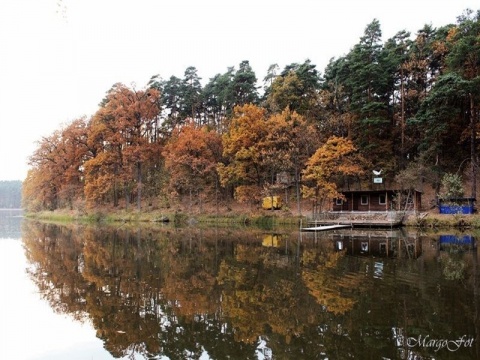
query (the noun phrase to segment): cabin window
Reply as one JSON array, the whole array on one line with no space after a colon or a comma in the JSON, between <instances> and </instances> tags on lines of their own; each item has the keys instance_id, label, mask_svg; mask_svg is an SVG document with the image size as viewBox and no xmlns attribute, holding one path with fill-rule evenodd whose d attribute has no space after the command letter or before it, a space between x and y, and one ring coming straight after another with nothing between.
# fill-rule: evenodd
<instances>
[{"instance_id":1,"label":"cabin window","mask_svg":"<svg viewBox=\"0 0 480 360\"><path fill-rule=\"evenodd\" d=\"M343 205L343 200L342 199L338 199L337 197L336 201L336 205L340 206Z\"/></svg>"},{"instance_id":2,"label":"cabin window","mask_svg":"<svg viewBox=\"0 0 480 360\"><path fill-rule=\"evenodd\" d=\"M361 205L368 205L368 195L362 195L360 201L361 199Z\"/></svg>"},{"instance_id":3,"label":"cabin window","mask_svg":"<svg viewBox=\"0 0 480 360\"><path fill-rule=\"evenodd\" d=\"M386 195L384 194L380 194L379 197L379 204L382 205L386 205Z\"/></svg>"}]
</instances>

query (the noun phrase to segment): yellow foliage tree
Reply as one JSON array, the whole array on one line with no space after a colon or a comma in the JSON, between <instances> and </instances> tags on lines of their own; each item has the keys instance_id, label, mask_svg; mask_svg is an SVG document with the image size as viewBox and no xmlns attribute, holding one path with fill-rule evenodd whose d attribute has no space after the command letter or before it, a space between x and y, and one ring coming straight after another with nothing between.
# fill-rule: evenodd
<instances>
[{"instance_id":1,"label":"yellow foliage tree","mask_svg":"<svg viewBox=\"0 0 480 360\"><path fill-rule=\"evenodd\" d=\"M325 144L319 148L307 162L304 172L304 180L310 182L311 186L303 186L302 190L304 197L311 197L315 198L317 202L324 199L329 199L342 198L342 194L338 192L337 183L344 176L362 175L366 166L366 162L362 156L358 153L356 148L351 140L341 137L333 136L327 140Z\"/></svg>"},{"instance_id":2,"label":"yellow foliage tree","mask_svg":"<svg viewBox=\"0 0 480 360\"><path fill-rule=\"evenodd\" d=\"M229 130L223 137L223 155L229 160L228 164L220 164L217 169L222 186L231 185L238 187L241 186L247 186L252 190L257 189L250 194L256 194L261 191L266 174L263 158L264 153L260 150L259 145L268 134L268 129L266 119L265 110L252 104L242 106L237 106L234 110L234 116L230 125ZM252 198L244 199L242 194L241 200L253 200ZM243 195L246 192L240 191Z\"/></svg>"}]
</instances>

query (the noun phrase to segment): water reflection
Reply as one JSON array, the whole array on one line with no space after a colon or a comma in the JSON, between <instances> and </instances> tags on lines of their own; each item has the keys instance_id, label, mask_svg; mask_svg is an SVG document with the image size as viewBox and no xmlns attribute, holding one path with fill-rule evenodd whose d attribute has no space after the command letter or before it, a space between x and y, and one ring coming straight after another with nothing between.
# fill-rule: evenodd
<instances>
[{"instance_id":1,"label":"water reflection","mask_svg":"<svg viewBox=\"0 0 480 360\"><path fill-rule=\"evenodd\" d=\"M71 314L79 319L90 319L105 347L113 357L159 358L246 359L328 359L408 359L478 359L479 309L479 276L477 250L471 243L461 251L443 246L438 234L428 235L403 230L378 232L352 230L320 233L300 233L295 229L278 229L274 233L256 229L182 229L151 227L129 228L124 225L112 229L77 226L58 226L25 222L23 239L32 268L31 275L43 295L56 311ZM455 340L464 335L474 339L473 343L453 351L445 348L437 351L427 342L412 342L419 338Z\"/></svg>"},{"instance_id":2,"label":"water reflection","mask_svg":"<svg viewBox=\"0 0 480 360\"><path fill-rule=\"evenodd\" d=\"M336 250L341 251L345 249L347 254L353 256L369 256L395 258L404 258L417 259L422 253L422 242L418 234L412 232L408 233L403 227L399 229L387 229L363 230L359 229L341 230L331 234L331 236L335 244Z\"/></svg>"},{"instance_id":3,"label":"water reflection","mask_svg":"<svg viewBox=\"0 0 480 360\"><path fill-rule=\"evenodd\" d=\"M18 239L21 237L20 224L22 219L23 211L19 209L0 209L0 239Z\"/></svg>"},{"instance_id":4,"label":"water reflection","mask_svg":"<svg viewBox=\"0 0 480 360\"><path fill-rule=\"evenodd\" d=\"M476 241L473 235L469 234L456 234L458 235L451 234L439 235L439 243L440 249L452 252L455 251L463 251L472 250L476 249Z\"/></svg>"}]
</instances>

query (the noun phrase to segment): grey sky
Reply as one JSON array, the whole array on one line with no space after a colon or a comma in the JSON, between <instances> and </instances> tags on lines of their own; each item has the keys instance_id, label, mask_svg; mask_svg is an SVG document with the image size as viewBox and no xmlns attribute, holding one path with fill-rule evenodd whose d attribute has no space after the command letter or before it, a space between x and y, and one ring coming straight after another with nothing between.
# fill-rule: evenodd
<instances>
[{"instance_id":1,"label":"grey sky","mask_svg":"<svg viewBox=\"0 0 480 360\"><path fill-rule=\"evenodd\" d=\"M480 6L476 0L406 0L399 2L380 0L338 0L334 1L300 0L289 2L244 0L240 2L179 0L168 2L153 0L1 0L0 5L0 179L24 179L27 171L27 159L36 147L35 141L74 119L95 112L106 91L116 82L143 87L154 73L168 79L172 75L182 77L187 66L195 66L205 82L216 74L225 72L229 66L237 67L241 61L248 59L259 80L263 79L269 66L276 62L281 69L292 62L302 62L309 58L322 73L330 58L341 56L357 43L367 25L376 17L380 22L384 41L403 29L413 34L427 23L436 27L455 22L466 8L477 10Z\"/></svg>"}]
</instances>

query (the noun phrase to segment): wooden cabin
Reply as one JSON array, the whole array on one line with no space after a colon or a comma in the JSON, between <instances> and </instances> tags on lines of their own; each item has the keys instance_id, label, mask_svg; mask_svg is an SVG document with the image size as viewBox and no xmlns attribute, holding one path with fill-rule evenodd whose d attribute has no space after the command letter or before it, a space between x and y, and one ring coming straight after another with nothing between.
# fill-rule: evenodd
<instances>
[{"instance_id":1,"label":"wooden cabin","mask_svg":"<svg viewBox=\"0 0 480 360\"><path fill-rule=\"evenodd\" d=\"M419 211L421 208L421 192L417 191L409 192L397 190L354 190L352 191L343 191L341 192L345 199L334 199L332 211L362 212L397 211Z\"/></svg>"},{"instance_id":2,"label":"wooden cabin","mask_svg":"<svg viewBox=\"0 0 480 360\"><path fill-rule=\"evenodd\" d=\"M354 227L393 227L402 226L404 221L406 212L421 211L421 191L405 191L380 189L377 190L354 190L342 191L343 199L334 199L333 203L331 207L331 211L323 212L314 214L310 222L313 226L332 225L348 225Z\"/></svg>"}]
</instances>

